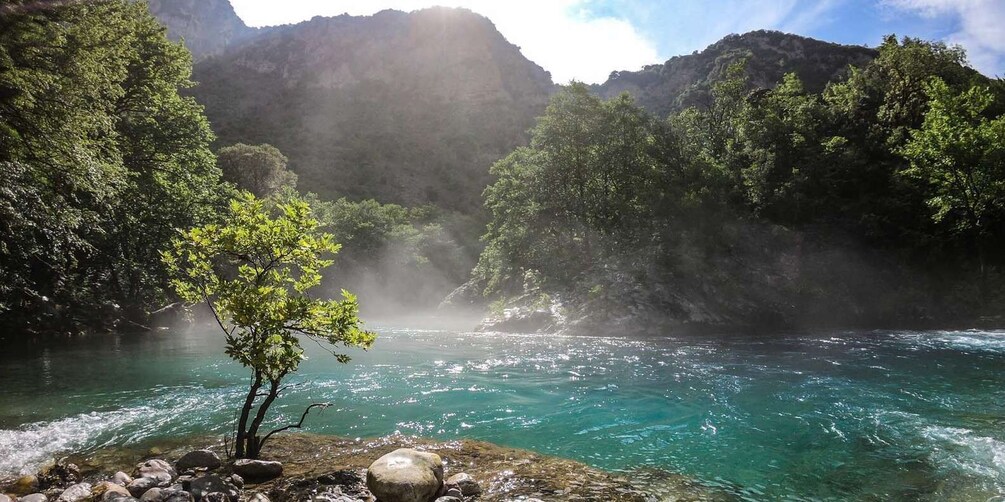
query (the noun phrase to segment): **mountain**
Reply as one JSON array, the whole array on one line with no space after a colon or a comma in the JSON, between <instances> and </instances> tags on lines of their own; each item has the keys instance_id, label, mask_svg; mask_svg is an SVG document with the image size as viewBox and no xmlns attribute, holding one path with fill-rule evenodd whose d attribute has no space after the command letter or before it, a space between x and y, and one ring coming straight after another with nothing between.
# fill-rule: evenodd
<instances>
[{"instance_id":1,"label":"mountain","mask_svg":"<svg viewBox=\"0 0 1005 502\"><path fill-rule=\"evenodd\" d=\"M662 116L685 107L707 103L712 85L722 79L729 64L747 58L746 72L752 87L773 88L788 72L796 72L809 92L820 92L827 83L847 75L849 66L862 67L876 57L877 51L866 47L842 45L775 31L760 30L740 35L729 35L700 52L672 58L662 64L645 66L641 71L614 71L606 82L594 87L594 91L606 99L627 92L635 97L638 103L648 110Z\"/></svg>"},{"instance_id":2,"label":"mountain","mask_svg":"<svg viewBox=\"0 0 1005 502\"><path fill-rule=\"evenodd\" d=\"M481 206L481 193L489 180L488 167L526 140L525 133L545 107L554 87L549 74L521 54L519 48L507 42L488 19L465 9L431 8L410 13L388 10L369 16L316 17L307 22L273 28L196 65L193 79L200 83L192 92L203 105L221 144L271 142L290 158L290 167L299 174L301 188L329 197L371 198L408 205L431 204L450 209L470 211Z\"/></svg>"},{"instance_id":3,"label":"mountain","mask_svg":"<svg viewBox=\"0 0 1005 502\"><path fill-rule=\"evenodd\" d=\"M238 16L228 0L147 0L151 13L167 27L169 37L174 40L184 39L185 44L196 60L224 52L228 47L254 35L258 30L247 26Z\"/></svg>"}]
</instances>

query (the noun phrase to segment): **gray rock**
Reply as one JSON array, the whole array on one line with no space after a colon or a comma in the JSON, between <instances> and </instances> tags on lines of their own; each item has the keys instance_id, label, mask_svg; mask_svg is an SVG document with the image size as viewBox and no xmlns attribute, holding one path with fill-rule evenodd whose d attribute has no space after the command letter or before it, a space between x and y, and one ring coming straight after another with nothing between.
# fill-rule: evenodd
<instances>
[{"instance_id":1,"label":"gray rock","mask_svg":"<svg viewBox=\"0 0 1005 502\"><path fill-rule=\"evenodd\" d=\"M129 484L133 480L131 476L121 471L117 471L113 476L110 481L121 486L125 486Z\"/></svg>"},{"instance_id":2,"label":"gray rock","mask_svg":"<svg viewBox=\"0 0 1005 502\"><path fill-rule=\"evenodd\" d=\"M67 488L61 493L57 499L57 502L77 502L85 499L91 497L91 489L92 487L90 483L77 483Z\"/></svg>"},{"instance_id":3,"label":"gray rock","mask_svg":"<svg viewBox=\"0 0 1005 502\"><path fill-rule=\"evenodd\" d=\"M243 478L251 480L269 480L281 476L284 468L280 462L245 459L240 459L234 462L233 471Z\"/></svg>"},{"instance_id":4,"label":"gray rock","mask_svg":"<svg viewBox=\"0 0 1005 502\"><path fill-rule=\"evenodd\" d=\"M171 490L164 495L162 502L194 502L194 497L190 492L183 490Z\"/></svg>"},{"instance_id":5,"label":"gray rock","mask_svg":"<svg viewBox=\"0 0 1005 502\"><path fill-rule=\"evenodd\" d=\"M147 473L159 471L167 472L171 478L177 477L177 472L172 465L163 460L157 459L151 459L137 465L137 472L139 473L138 477L149 477Z\"/></svg>"},{"instance_id":6,"label":"gray rock","mask_svg":"<svg viewBox=\"0 0 1005 502\"><path fill-rule=\"evenodd\" d=\"M443 496L436 499L435 498L435 502L463 502L463 499L455 496L451 496L447 495L448 496Z\"/></svg>"},{"instance_id":7,"label":"gray rock","mask_svg":"<svg viewBox=\"0 0 1005 502\"><path fill-rule=\"evenodd\" d=\"M124 496L129 497L131 495L125 487L110 481L104 481L95 485L91 490L90 496L94 500L108 501L117 496Z\"/></svg>"},{"instance_id":8,"label":"gray rock","mask_svg":"<svg viewBox=\"0 0 1005 502\"><path fill-rule=\"evenodd\" d=\"M238 502L240 495L238 488L223 478L215 474L211 474L193 479L190 484L190 491L195 500L201 500L207 495L215 492L219 492L225 495L232 502Z\"/></svg>"},{"instance_id":9,"label":"gray rock","mask_svg":"<svg viewBox=\"0 0 1005 502\"><path fill-rule=\"evenodd\" d=\"M440 455L404 448L382 456L371 464L367 471L367 487L378 500L401 502L428 502L438 494L443 481L443 467Z\"/></svg>"},{"instance_id":10,"label":"gray rock","mask_svg":"<svg viewBox=\"0 0 1005 502\"><path fill-rule=\"evenodd\" d=\"M219 492L213 492L207 494L202 497L201 502L229 502L228 496L226 494Z\"/></svg>"},{"instance_id":11,"label":"gray rock","mask_svg":"<svg viewBox=\"0 0 1005 502\"><path fill-rule=\"evenodd\" d=\"M463 498L463 493L460 488L458 488L454 487L447 490L446 491L445 496L455 497L459 498Z\"/></svg>"},{"instance_id":12,"label":"gray rock","mask_svg":"<svg viewBox=\"0 0 1005 502\"><path fill-rule=\"evenodd\" d=\"M261 493L255 493L250 497L249 502L270 502L269 498L265 495Z\"/></svg>"},{"instance_id":13,"label":"gray rock","mask_svg":"<svg viewBox=\"0 0 1005 502\"><path fill-rule=\"evenodd\" d=\"M239 488L243 488L245 484L244 479L240 475L236 474L231 474L228 479L234 485Z\"/></svg>"},{"instance_id":14,"label":"gray rock","mask_svg":"<svg viewBox=\"0 0 1005 502\"><path fill-rule=\"evenodd\" d=\"M473 477L465 473L459 473L449 477L445 482L448 485L457 485L464 496L472 496L481 494L482 490L480 486Z\"/></svg>"},{"instance_id":15,"label":"gray rock","mask_svg":"<svg viewBox=\"0 0 1005 502\"><path fill-rule=\"evenodd\" d=\"M168 472L151 470L146 473L146 476L140 477L135 479L126 486L131 495L139 498L149 490L153 488L169 487L172 481L171 476Z\"/></svg>"},{"instance_id":16,"label":"gray rock","mask_svg":"<svg viewBox=\"0 0 1005 502\"><path fill-rule=\"evenodd\" d=\"M11 499L11 498L4 494L0 493L0 502L12 502Z\"/></svg>"},{"instance_id":17,"label":"gray rock","mask_svg":"<svg viewBox=\"0 0 1005 502\"><path fill-rule=\"evenodd\" d=\"M218 455L210 450L197 450L186 453L174 464L179 472L191 469L197 469L202 468L212 470L220 467L222 463Z\"/></svg>"},{"instance_id":18,"label":"gray rock","mask_svg":"<svg viewBox=\"0 0 1005 502\"><path fill-rule=\"evenodd\" d=\"M31 493L33 494L26 495L22 497L18 498L18 502L48 502L48 497L41 493Z\"/></svg>"},{"instance_id":19,"label":"gray rock","mask_svg":"<svg viewBox=\"0 0 1005 502\"><path fill-rule=\"evenodd\" d=\"M160 502L163 500L166 489L159 488L155 487L148 490L142 494L139 498L141 502Z\"/></svg>"}]
</instances>

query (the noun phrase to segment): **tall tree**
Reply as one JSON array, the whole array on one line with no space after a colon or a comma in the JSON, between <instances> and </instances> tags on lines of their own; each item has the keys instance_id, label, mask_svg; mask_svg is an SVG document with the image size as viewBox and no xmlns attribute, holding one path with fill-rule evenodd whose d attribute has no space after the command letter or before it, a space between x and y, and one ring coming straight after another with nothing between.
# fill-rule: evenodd
<instances>
[{"instance_id":1,"label":"tall tree","mask_svg":"<svg viewBox=\"0 0 1005 502\"><path fill-rule=\"evenodd\" d=\"M220 195L219 173L209 150L212 134L199 106L190 98L180 97L179 89L189 86L191 58L182 46L168 41L163 28L148 14L145 4L121 0L94 2L8 2L0 15L0 161L5 177L0 199L0 325L19 332L102 324L125 316L138 317L163 300L166 279L156 251L170 240L174 228L210 218Z\"/></svg>"},{"instance_id":2,"label":"tall tree","mask_svg":"<svg viewBox=\"0 0 1005 502\"><path fill-rule=\"evenodd\" d=\"M993 102L993 95L987 87L975 86L961 93L954 92L944 81L936 77L930 80L925 90L929 98L929 108L920 129L911 131L910 139L903 149L903 155L912 162L910 168L903 171L905 175L919 178L932 187L932 193L928 201L935 221L949 224L954 230L972 241L983 284L987 279L986 246L995 217L1001 217L1005 204L1005 115L990 119L983 114Z\"/></svg>"},{"instance_id":3,"label":"tall tree","mask_svg":"<svg viewBox=\"0 0 1005 502\"><path fill-rule=\"evenodd\" d=\"M285 187L296 187L297 175L287 168L288 159L275 147L269 144L249 145L240 143L220 149L217 162L222 171L225 180L234 184L240 189L249 191L258 197L266 197L276 194Z\"/></svg>"}]
</instances>

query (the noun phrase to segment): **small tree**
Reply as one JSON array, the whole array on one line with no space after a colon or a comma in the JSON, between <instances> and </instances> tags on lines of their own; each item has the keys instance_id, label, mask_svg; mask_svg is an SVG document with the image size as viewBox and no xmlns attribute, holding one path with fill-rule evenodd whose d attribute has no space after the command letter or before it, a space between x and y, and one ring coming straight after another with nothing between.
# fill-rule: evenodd
<instances>
[{"instance_id":1,"label":"small tree","mask_svg":"<svg viewBox=\"0 0 1005 502\"><path fill-rule=\"evenodd\" d=\"M206 301L225 336L227 355L252 371L251 384L241 409L236 431L235 453L238 458L257 458L269 437L279 431L300 427L313 405L305 411L299 423L280 428L260 436L259 431L269 409L280 393L283 378L295 371L305 357L300 341L302 336L317 342L331 352L339 362L346 363L350 357L334 351L335 346L370 348L376 335L362 329L356 297L343 289L341 301L311 298L309 291L321 282L321 271L334 262L322 256L336 254L339 248L332 235L320 232L307 202L295 198L270 208L250 194L244 194L231 202L226 225L211 224L184 231L174 241L171 249L161 254L172 278L171 284L179 296L190 305Z\"/></svg>"}]
</instances>

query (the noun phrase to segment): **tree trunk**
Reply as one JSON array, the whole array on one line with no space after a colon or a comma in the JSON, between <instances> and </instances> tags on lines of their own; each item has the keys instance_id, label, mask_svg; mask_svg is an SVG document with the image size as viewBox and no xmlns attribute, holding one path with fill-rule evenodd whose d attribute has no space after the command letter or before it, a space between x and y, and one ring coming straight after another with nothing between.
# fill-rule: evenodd
<instances>
[{"instance_id":1,"label":"tree trunk","mask_svg":"<svg viewBox=\"0 0 1005 502\"><path fill-rule=\"evenodd\" d=\"M258 432L261 425L269 408L278 396L280 381L281 377L274 379L270 379L270 385L269 392L265 399L259 407L253 421L246 434L247 448L247 458L257 459L259 455L262 443L261 439L258 436Z\"/></svg>"},{"instance_id":2,"label":"tree trunk","mask_svg":"<svg viewBox=\"0 0 1005 502\"><path fill-rule=\"evenodd\" d=\"M236 458L248 458L249 454L247 447L247 423L259 389L262 383L262 377L260 372L256 371L254 374L254 379L242 409L240 418L238 422L235 445L235 454Z\"/></svg>"}]
</instances>

